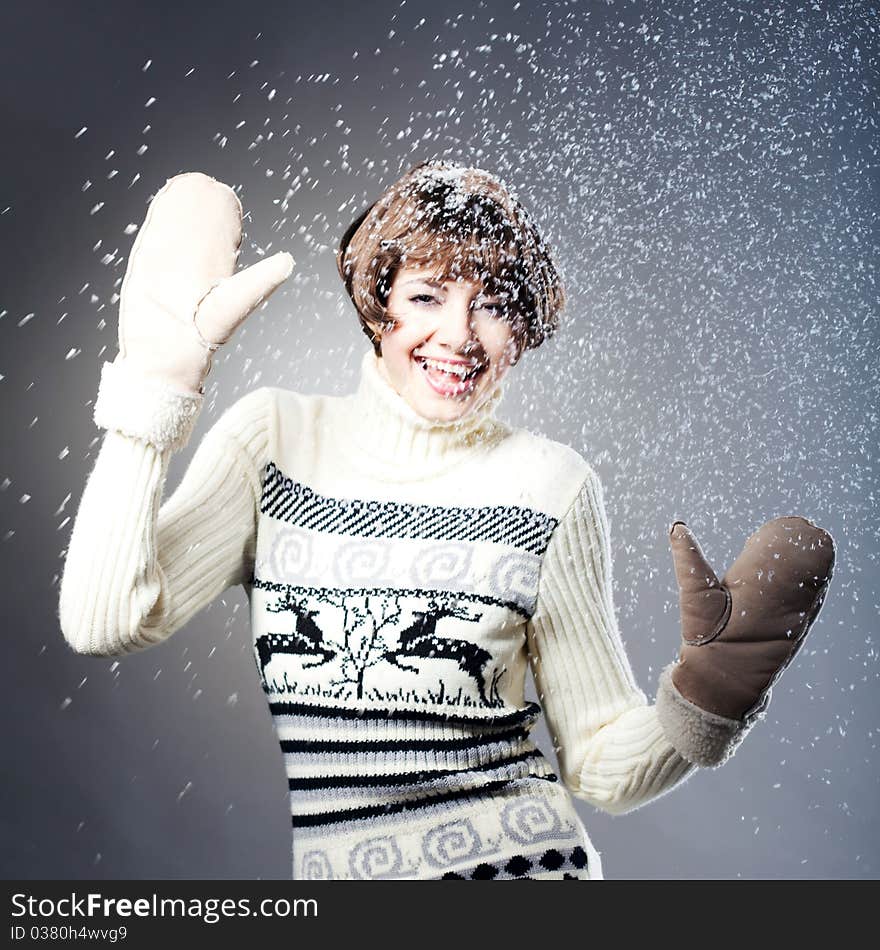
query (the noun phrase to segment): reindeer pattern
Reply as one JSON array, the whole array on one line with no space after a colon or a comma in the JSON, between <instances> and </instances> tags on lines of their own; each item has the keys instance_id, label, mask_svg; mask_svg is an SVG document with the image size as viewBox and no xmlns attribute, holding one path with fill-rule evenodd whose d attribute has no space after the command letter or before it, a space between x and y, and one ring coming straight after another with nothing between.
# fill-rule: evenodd
<instances>
[{"instance_id":1,"label":"reindeer pattern","mask_svg":"<svg viewBox=\"0 0 880 950\"><path fill-rule=\"evenodd\" d=\"M287 588L265 603L265 616L273 618L270 632L256 634L254 645L255 658L264 688L272 693L345 699L408 700L422 704L453 705L494 708L505 704L498 690L508 669L504 661L474 640L461 637L462 623L478 627L490 607L438 592L406 595L398 591L343 591Z\"/></svg>"},{"instance_id":2,"label":"reindeer pattern","mask_svg":"<svg viewBox=\"0 0 880 950\"><path fill-rule=\"evenodd\" d=\"M397 704L408 707L467 707L476 712L522 705L527 661L525 625L535 606L541 559L556 521L540 511L509 505L462 508L332 497L284 475L270 464L264 484L251 595L254 653L264 689L279 701L313 701L322 705Z\"/></svg>"}]
</instances>

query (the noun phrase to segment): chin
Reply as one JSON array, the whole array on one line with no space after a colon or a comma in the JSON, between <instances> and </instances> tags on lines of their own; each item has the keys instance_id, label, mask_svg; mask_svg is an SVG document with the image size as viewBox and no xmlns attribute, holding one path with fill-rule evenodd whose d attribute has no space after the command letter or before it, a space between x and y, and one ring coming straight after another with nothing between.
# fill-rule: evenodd
<instances>
[{"instance_id":1,"label":"chin","mask_svg":"<svg viewBox=\"0 0 880 950\"><path fill-rule=\"evenodd\" d=\"M478 403L479 399L470 399L464 403L453 400L445 400L423 399L415 401L410 401L410 405L419 415L428 420L444 422L453 421L469 414Z\"/></svg>"},{"instance_id":2,"label":"chin","mask_svg":"<svg viewBox=\"0 0 880 950\"><path fill-rule=\"evenodd\" d=\"M470 405L463 407L456 407L445 412L441 411L433 414L428 418L432 418L436 421L454 421L463 418L469 414L470 410Z\"/></svg>"},{"instance_id":3,"label":"chin","mask_svg":"<svg viewBox=\"0 0 880 950\"><path fill-rule=\"evenodd\" d=\"M483 402L483 394L481 391L465 403L459 403L451 402L447 404L444 411L443 407L438 411L442 414L441 418L446 421L450 421L458 419L462 419L469 415L481 406Z\"/></svg>"}]
</instances>

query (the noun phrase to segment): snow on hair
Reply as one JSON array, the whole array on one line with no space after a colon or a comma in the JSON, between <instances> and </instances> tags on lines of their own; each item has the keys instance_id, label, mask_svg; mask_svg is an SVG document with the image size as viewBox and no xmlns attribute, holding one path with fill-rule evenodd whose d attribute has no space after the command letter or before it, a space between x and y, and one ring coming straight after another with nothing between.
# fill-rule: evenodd
<instances>
[{"instance_id":1,"label":"snow on hair","mask_svg":"<svg viewBox=\"0 0 880 950\"><path fill-rule=\"evenodd\" d=\"M511 321L514 333L523 349L535 348L555 332L566 298L550 250L531 218L510 188L490 172L442 160L431 160L414 165L351 224L340 241L336 257L338 272L356 309L363 329L378 353L379 346L373 331L394 325L385 308L396 271L404 265L431 265L445 278L481 281L486 292L500 297L508 304L503 318Z\"/></svg>"}]
</instances>

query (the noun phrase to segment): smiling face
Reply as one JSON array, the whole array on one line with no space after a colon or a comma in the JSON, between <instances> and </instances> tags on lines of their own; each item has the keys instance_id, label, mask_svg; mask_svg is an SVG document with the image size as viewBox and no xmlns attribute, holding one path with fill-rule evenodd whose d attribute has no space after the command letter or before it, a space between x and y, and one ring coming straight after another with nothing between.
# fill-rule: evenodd
<instances>
[{"instance_id":1,"label":"smiling face","mask_svg":"<svg viewBox=\"0 0 880 950\"><path fill-rule=\"evenodd\" d=\"M506 319L504 302L501 297L485 295L480 281L440 278L435 268L411 265L400 268L395 275L387 300L387 313L395 322L392 328L382 331L379 369L383 376L417 413L425 418L440 421L455 421L479 408L511 366L515 365L521 353L511 322Z\"/></svg>"}]
</instances>

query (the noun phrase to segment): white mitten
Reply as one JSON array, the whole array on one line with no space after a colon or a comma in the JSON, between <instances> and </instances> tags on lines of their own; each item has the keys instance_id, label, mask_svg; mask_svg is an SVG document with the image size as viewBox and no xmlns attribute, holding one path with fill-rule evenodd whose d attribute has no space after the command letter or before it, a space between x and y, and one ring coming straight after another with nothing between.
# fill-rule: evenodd
<instances>
[{"instance_id":1,"label":"white mitten","mask_svg":"<svg viewBox=\"0 0 880 950\"><path fill-rule=\"evenodd\" d=\"M211 369L213 353L230 338L251 312L292 273L293 258L282 251L235 274L242 237L242 206L234 190L205 174L194 172L175 176L154 196L131 252L120 295L119 354L113 363L105 363L95 413L96 424L165 445L181 445L189 436L202 403L204 381Z\"/></svg>"}]
</instances>

